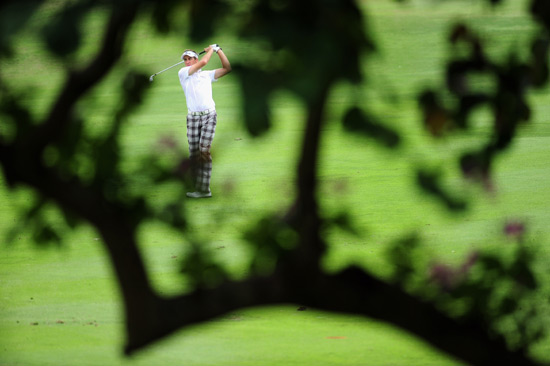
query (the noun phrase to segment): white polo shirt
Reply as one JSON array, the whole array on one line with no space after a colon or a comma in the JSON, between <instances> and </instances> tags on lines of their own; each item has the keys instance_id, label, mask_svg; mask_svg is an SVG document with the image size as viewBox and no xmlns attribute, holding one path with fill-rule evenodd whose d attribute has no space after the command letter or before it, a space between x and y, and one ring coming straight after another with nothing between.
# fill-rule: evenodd
<instances>
[{"instance_id":1,"label":"white polo shirt","mask_svg":"<svg viewBox=\"0 0 550 366\"><path fill-rule=\"evenodd\" d=\"M201 68L189 77L189 71L190 67L185 67L179 70L178 74L180 82L186 97L187 106L189 112L198 112L211 109L215 109L215 103L212 97L212 82L216 82L214 70L204 71Z\"/></svg>"}]
</instances>

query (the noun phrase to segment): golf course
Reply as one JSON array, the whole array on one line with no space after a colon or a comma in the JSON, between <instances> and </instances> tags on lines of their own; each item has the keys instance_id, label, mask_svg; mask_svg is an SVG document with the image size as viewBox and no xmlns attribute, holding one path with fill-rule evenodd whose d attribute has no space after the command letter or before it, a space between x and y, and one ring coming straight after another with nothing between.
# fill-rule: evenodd
<instances>
[{"instance_id":1,"label":"golf course","mask_svg":"<svg viewBox=\"0 0 550 366\"><path fill-rule=\"evenodd\" d=\"M463 152L477 149L490 138L494 124L489 107L477 109L467 129L457 129L442 137L434 137L424 126L417 95L427 88L441 90L445 84L445 64L453 54L448 38L455 23L467 23L485 43L490 58L504 61L512 50L527 58L535 25L528 11L528 0L507 0L496 6L477 0L356 0L376 49L361 56L362 81L358 85L340 80L329 92L321 130L316 193L320 216L328 220L346 217L346 225L331 225L321 232L328 246L321 260L326 273L337 273L352 264L390 282L397 266L391 249L407 239L419 244L408 254L415 267L407 289L413 294L435 265L458 268L478 253L487 253L511 264L520 246L533 255L530 262L538 286L528 299L537 309L536 324L550 330L550 92L549 85L529 92L530 119L519 126L511 145L491 162L490 175L482 182L465 179L458 160ZM214 319L188 326L129 356L125 355L125 316L115 270L96 228L85 221L71 226L56 203L45 199L36 221L26 213L40 201L40 194L25 185L10 186L5 174L0 174L0 366L133 366L166 365L199 366L452 366L467 365L399 327L371 318L321 310L292 303L239 309ZM171 14L176 29L164 35L155 31L149 17L139 17L131 26L121 58L111 71L74 106L90 139L108 134L112 125L120 122L117 154L128 191L146 196L153 210L160 212L176 200L185 212L185 235L153 220L142 222L136 239L154 290L166 297L192 290L191 278L182 274L182 263L196 245L237 281L248 277L254 255L246 235L262 217L284 216L296 199L296 178L307 116L305 103L290 92L278 90L271 96L271 126L265 133L253 137L246 128L243 115L244 94L236 70L212 84L218 119L213 145L212 198L189 200L174 181L158 182L146 175L150 155L162 166L176 166L189 154L186 133L187 102L178 78L179 65L155 76L136 107L121 121L117 120L126 73L131 67L148 77L180 61L184 49L201 51L210 44L219 43L232 65L245 64L252 55L256 63L263 48L232 33L231 18L215 26L215 35L203 44L192 43L188 30L190 11ZM81 47L68 59L60 60L48 52L40 33L69 0L46 0L11 41L14 52L11 58L1 58L0 78L37 120L45 117L66 80L65 68L81 68L99 51L108 14L99 7L81 19L83 30ZM387 146L375 138L344 129L342 120L352 106L364 107L380 124L399 133L399 144ZM453 210L418 186L418 171L436 173L442 188L464 206ZM546 334L527 348L530 359L550 363L550 334ZM87 159L75 160L72 167L83 181L94 174ZM16 128L0 114L0 140L10 140ZM61 240L40 241L37 224L52 227ZM497 328L504 334L513 334L516 324L508 318ZM476 88L491 88L493 84L481 77L472 81ZM307 62L314 66L319 58L332 58L330 54L311 54ZM206 69L220 68L220 61L215 53ZM502 293L508 293L505 284L496 280ZM78 151L91 152L92 143Z\"/></svg>"}]
</instances>

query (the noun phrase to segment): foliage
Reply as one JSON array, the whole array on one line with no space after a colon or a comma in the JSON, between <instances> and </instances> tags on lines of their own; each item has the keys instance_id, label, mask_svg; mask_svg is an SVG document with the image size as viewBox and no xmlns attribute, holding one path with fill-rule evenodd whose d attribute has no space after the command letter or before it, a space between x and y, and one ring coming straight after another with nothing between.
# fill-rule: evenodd
<instances>
[{"instance_id":1,"label":"foliage","mask_svg":"<svg viewBox=\"0 0 550 366\"><path fill-rule=\"evenodd\" d=\"M395 268L391 281L382 281L363 269L351 266L336 274L327 274L320 265L327 246L322 231L331 224L353 231L345 214L326 219L320 216L316 194L319 147L328 94L338 82L362 83L362 61L376 50L365 15L355 0L255 1L244 3L215 0L189 2L192 21L188 27L193 41L202 42L216 32L211 20L246 12L253 15L239 20L235 33L244 40L263 48L262 60L250 60L234 67L243 92L244 124L253 137L267 132L271 125L271 101L275 91L289 91L306 106L306 117L300 157L297 163L296 200L285 215L260 218L244 236L255 252L248 279L231 281L222 267L197 244L187 255L182 268L195 290L165 299L153 290L137 245L136 232L147 221L160 221L187 235L183 203L170 202L155 208L145 193L130 187L119 161L120 131L126 119L146 97L147 76L128 67L114 115L106 134L93 136L85 129L86 117L79 115L78 102L104 79L120 59L130 27L141 16L150 16L160 34L172 30L171 14L185 10L177 1L65 1L41 32L46 48L66 66L66 80L45 117L37 117L25 106L18 91L2 82L5 75L0 74L0 112L3 125L0 136L0 162L9 187L32 187L38 197L22 216L33 222L36 242L60 242L63 236L48 224L44 209L54 203L72 228L85 221L98 229L113 264L123 298L129 354L187 325L205 321L238 308L286 302L297 303L330 311L359 314L387 321L417 335L441 350L472 364L498 363L535 364L526 355L530 346L544 335L537 309L529 299L539 286L531 267L533 254L519 243L511 261L487 253L474 253L457 269L434 264L427 278L418 277L419 264L411 253L422 248L417 237L404 238L389 249L389 257ZM449 38L455 53L446 66L446 87L423 90L418 97L425 127L436 139L467 128L473 111L487 105L492 112L493 132L480 150L461 152L458 161L465 178L474 179L490 189L494 159L509 147L519 126L530 119L529 91L547 86L550 19L550 5L544 0L532 0L531 11L539 29L529 46L531 56L524 62L514 50L504 60L490 60L483 41L465 23L454 26ZM391 149L400 144L401 136L369 111L367 102L357 103L344 114L343 125L349 133L368 137ZM109 11L109 20L98 54L81 69L72 69L72 62L82 43L82 19L97 9ZM139 173L157 183L177 183L183 191L189 164L185 159L171 165L153 155L142 163ZM421 168L417 175L418 186L452 211L465 210L468 205L443 186L437 173ZM3 21L12 15L23 22L39 9L40 2L26 1L1 5ZM21 30L19 23L1 22L0 57L12 57L11 36ZM480 90L472 88L469 79L482 74L493 87ZM333 58L320 57L312 64L305 61L310 54L332 54ZM397 306L406 306L409 312L405 317ZM264 59L274 60L266 67ZM503 1L488 1L495 6Z\"/></svg>"}]
</instances>

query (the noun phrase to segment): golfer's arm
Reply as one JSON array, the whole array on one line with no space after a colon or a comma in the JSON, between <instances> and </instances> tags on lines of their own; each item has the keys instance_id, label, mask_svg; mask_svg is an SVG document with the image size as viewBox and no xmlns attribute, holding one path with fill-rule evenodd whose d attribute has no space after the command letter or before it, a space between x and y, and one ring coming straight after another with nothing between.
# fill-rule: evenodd
<instances>
[{"instance_id":1,"label":"golfer's arm","mask_svg":"<svg viewBox=\"0 0 550 366\"><path fill-rule=\"evenodd\" d=\"M193 74L200 69L207 65L210 60L211 56L212 56L213 50L211 47L204 56L195 64L190 67L189 71L189 75Z\"/></svg>"},{"instance_id":2,"label":"golfer's arm","mask_svg":"<svg viewBox=\"0 0 550 366\"><path fill-rule=\"evenodd\" d=\"M218 69L215 70L215 78L217 79L229 73L232 69L229 61L227 57L221 49L218 51L218 55L220 59L222 66L222 68Z\"/></svg>"}]
</instances>

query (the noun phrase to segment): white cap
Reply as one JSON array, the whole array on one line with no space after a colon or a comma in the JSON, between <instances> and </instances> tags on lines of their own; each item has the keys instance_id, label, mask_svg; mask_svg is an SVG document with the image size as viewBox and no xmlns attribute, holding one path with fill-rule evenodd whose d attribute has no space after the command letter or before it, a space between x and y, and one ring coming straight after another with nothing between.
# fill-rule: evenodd
<instances>
[{"instance_id":1,"label":"white cap","mask_svg":"<svg viewBox=\"0 0 550 366\"><path fill-rule=\"evenodd\" d=\"M198 59L198 54L196 52L189 50L185 51L182 55L181 57L183 60L185 55L186 56L193 57Z\"/></svg>"}]
</instances>

